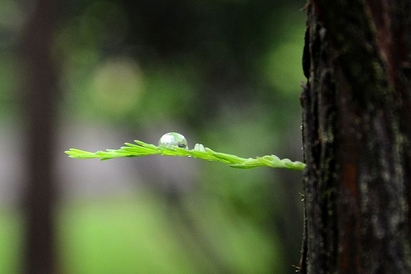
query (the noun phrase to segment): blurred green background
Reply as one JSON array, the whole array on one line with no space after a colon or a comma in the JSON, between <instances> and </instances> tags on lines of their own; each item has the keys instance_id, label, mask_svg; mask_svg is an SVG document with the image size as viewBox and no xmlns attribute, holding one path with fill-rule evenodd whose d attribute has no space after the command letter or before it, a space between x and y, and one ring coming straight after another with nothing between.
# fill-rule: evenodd
<instances>
[{"instance_id":1,"label":"blurred green background","mask_svg":"<svg viewBox=\"0 0 411 274\"><path fill-rule=\"evenodd\" d=\"M68 159L63 153L67 148L74 147L91 151L118 147L135 139L156 144L161 135L174 130L186 136L190 149L198 142L215 150L247 157L272 154L301 161L300 106L299 101L300 85L303 80L301 61L305 26L304 1L278 0L142 0L128 1L66 0L57 5L49 50L58 78L57 115L53 124L56 142L53 171L57 190L53 205L55 254L59 273L75 274L150 273L295 273L292 264L298 265L302 232L301 173L263 168L252 170L236 170L217 163L202 162L198 160L155 157L104 161ZM22 264L27 247L23 195L27 187L25 183L25 120L22 103L25 94L27 74L26 57L22 52L22 42L27 34L26 27L32 17L42 6L39 1L0 0L0 169L2 176L0 187L0 274L25 273Z\"/></svg>"}]
</instances>

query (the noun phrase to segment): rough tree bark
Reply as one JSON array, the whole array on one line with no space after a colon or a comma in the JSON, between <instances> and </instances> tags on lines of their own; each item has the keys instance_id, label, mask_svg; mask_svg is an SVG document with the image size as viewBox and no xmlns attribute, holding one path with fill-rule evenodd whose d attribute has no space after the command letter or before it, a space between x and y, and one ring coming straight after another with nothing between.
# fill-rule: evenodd
<instances>
[{"instance_id":1,"label":"rough tree bark","mask_svg":"<svg viewBox=\"0 0 411 274\"><path fill-rule=\"evenodd\" d=\"M302 94L304 155L307 166L304 176L305 199L306 209L305 228L300 269L302 273L320 274L325 273L411 273L411 113L411 0L311 0L307 5L307 26L303 62L304 72L308 80Z\"/></svg>"}]
</instances>

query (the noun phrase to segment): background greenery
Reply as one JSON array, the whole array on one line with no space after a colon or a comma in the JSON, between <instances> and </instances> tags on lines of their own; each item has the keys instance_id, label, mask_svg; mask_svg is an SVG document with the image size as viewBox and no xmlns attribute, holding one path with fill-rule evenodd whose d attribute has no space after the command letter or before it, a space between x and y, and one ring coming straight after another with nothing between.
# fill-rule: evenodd
<instances>
[{"instance_id":1,"label":"background greenery","mask_svg":"<svg viewBox=\"0 0 411 274\"><path fill-rule=\"evenodd\" d=\"M298 264L302 225L302 214L299 194L302 174L268 169L236 170L217 163L202 163L193 159L184 159L179 162L168 159L130 159L114 162L83 161L67 159L63 151L71 147L93 150L118 147L127 142L137 139L156 144L162 133L176 131L186 135L190 148L197 142L216 150L247 157L272 154L301 161L299 96L303 79L301 64L304 30L303 1L242 0L105 1L69 0L56 29L52 55L60 72L60 114L58 126L60 134L59 169L60 198L56 208L61 273L294 273L291 264ZM1 170L6 176L1 184L0 229L0 273L18 273L23 246L22 227L24 220L19 207L19 167L24 154L19 148L20 117L19 108L24 61L17 51L23 28L35 4L29 1L0 0L0 124Z\"/></svg>"}]
</instances>

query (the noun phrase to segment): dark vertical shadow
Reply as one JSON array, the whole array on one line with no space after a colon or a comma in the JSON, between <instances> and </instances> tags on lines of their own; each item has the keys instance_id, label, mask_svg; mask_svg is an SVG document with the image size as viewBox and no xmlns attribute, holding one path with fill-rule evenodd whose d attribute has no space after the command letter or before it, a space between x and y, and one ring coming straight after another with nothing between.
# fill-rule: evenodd
<instances>
[{"instance_id":1,"label":"dark vertical shadow","mask_svg":"<svg viewBox=\"0 0 411 274\"><path fill-rule=\"evenodd\" d=\"M53 174L54 160L53 153L55 146L56 131L53 125L56 116L57 74L55 67L51 59L51 49L54 29L57 16L55 8L58 2L51 0L41 0L36 2L35 9L25 31L22 43L22 52L26 73L22 102L22 109L25 125L26 140L24 153L25 179L23 202L23 211L25 223L25 230L23 250L23 259L21 271L26 274L46 274L57 273L56 263L55 228L53 213L53 208L56 198L56 188Z\"/></svg>"}]
</instances>

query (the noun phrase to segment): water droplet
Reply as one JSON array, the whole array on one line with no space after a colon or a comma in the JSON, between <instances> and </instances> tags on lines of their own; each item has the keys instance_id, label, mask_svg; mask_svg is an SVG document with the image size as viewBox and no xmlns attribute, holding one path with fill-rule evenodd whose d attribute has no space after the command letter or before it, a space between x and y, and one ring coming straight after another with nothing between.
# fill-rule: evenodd
<instances>
[{"instance_id":1,"label":"water droplet","mask_svg":"<svg viewBox=\"0 0 411 274\"><path fill-rule=\"evenodd\" d=\"M176 146L182 148L188 148L188 146L186 138L181 134L174 132L170 132L165 134L160 138L158 145L158 146L171 147Z\"/></svg>"},{"instance_id":2,"label":"water droplet","mask_svg":"<svg viewBox=\"0 0 411 274\"><path fill-rule=\"evenodd\" d=\"M205 148L202 144L198 144L198 143L194 146L194 150L204 152L206 152Z\"/></svg>"}]
</instances>

